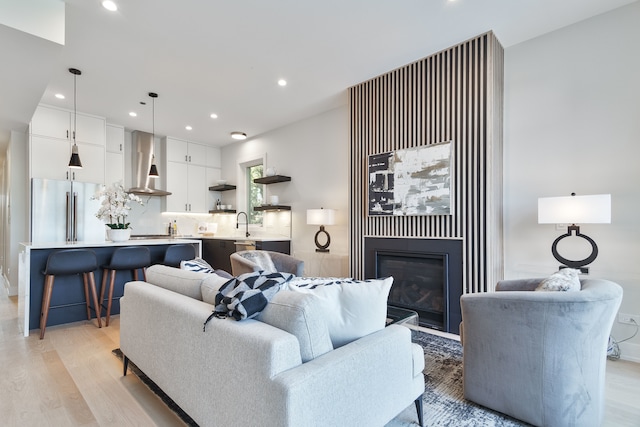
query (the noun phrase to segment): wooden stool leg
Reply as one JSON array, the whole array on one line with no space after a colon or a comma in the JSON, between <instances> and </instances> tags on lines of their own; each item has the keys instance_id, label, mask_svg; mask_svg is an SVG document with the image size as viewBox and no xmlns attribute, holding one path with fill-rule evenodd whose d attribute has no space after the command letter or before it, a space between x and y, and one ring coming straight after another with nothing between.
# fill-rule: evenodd
<instances>
[{"instance_id":1,"label":"wooden stool leg","mask_svg":"<svg viewBox=\"0 0 640 427\"><path fill-rule=\"evenodd\" d=\"M133 277L134 281L138 281L139 279L138 273L137 269L134 269L133 272Z\"/></svg>"},{"instance_id":2,"label":"wooden stool leg","mask_svg":"<svg viewBox=\"0 0 640 427\"><path fill-rule=\"evenodd\" d=\"M147 281L146 271L146 267L144 267L142 268L143 272L143 280L146 281Z\"/></svg>"},{"instance_id":3,"label":"wooden stool leg","mask_svg":"<svg viewBox=\"0 0 640 427\"><path fill-rule=\"evenodd\" d=\"M91 320L90 301L88 287L88 281L87 277L88 273L82 273L84 290L87 316L87 320Z\"/></svg>"},{"instance_id":4,"label":"wooden stool leg","mask_svg":"<svg viewBox=\"0 0 640 427\"><path fill-rule=\"evenodd\" d=\"M101 288L99 302L100 302L99 311L99 316L101 317L102 306L104 302L104 297L107 279L107 277L109 274L110 270L104 268L103 272L101 284Z\"/></svg>"},{"instance_id":5,"label":"wooden stool leg","mask_svg":"<svg viewBox=\"0 0 640 427\"><path fill-rule=\"evenodd\" d=\"M88 272L90 273L84 273L89 275L89 281L94 304L94 307L96 307L96 313L98 313L98 311L97 307L99 306L95 283L94 273L92 272ZM97 314L98 325L100 329L102 327L102 323L100 315Z\"/></svg>"},{"instance_id":6,"label":"wooden stool leg","mask_svg":"<svg viewBox=\"0 0 640 427\"><path fill-rule=\"evenodd\" d=\"M108 299L107 305L106 320L106 325L104 326L109 326L110 316L112 305L113 292L116 272L116 270L111 270L110 281Z\"/></svg>"},{"instance_id":7,"label":"wooden stool leg","mask_svg":"<svg viewBox=\"0 0 640 427\"><path fill-rule=\"evenodd\" d=\"M45 275L44 289L42 303L41 308L40 331L40 339L42 340L44 336L48 317L54 280L54 275Z\"/></svg>"}]
</instances>

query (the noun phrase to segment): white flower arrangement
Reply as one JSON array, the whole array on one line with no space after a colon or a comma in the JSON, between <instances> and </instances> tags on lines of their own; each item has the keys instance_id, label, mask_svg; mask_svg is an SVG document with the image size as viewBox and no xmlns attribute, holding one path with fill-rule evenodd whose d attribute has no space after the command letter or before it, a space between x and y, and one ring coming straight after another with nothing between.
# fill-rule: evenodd
<instances>
[{"instance_id":1,"label":"white flower arrangement","mask_svg":"<svg viewBox=\"0 0 640 427\"><path fill-rule=\"evenodd\" d=\"M136 195L126 192L121 182L117 182L106 188L104 187L91 198L95 200L102 199L101 205L95 216L99 219L105 222L108 227L112 229L129 229L130 223L125 221L131 209L130 202L135 202L144 205L141 199Z\"/></svg>"}]
</instances>

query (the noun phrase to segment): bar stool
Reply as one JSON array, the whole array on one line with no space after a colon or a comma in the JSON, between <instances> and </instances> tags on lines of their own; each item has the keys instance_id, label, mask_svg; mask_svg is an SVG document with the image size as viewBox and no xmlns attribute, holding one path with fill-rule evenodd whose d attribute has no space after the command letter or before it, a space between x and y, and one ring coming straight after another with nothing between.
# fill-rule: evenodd
<instances>
[{"instance_id":1,"label":"bar stool","mask_svg":"<svg viewBox=\"0 0 640 427\"><path fill-rule=\"evenodd\" d=\"M52 252L49 256L44 272L45 278L41 310L40 327L40 340L44 337L50 306L55 276L68 275L74 275L82 273L84 288L87 316L88 320L91 320L88 285L89 282L94 305L94 311L97 317L99 327L102 327L100 313L97 308L99 305L96 290L94 272L97 268L97 259L95 254L92 250L84 249L69 249Z\"/></svg>"},{"instance_id":2,"label":"bar stool","mask_svg":"<svg viewBox=\"0 0 640 427\"><path fill-rule=\"evenodd\" d=\"M168 247L165 253L163 264L168 266L177 267L179 268L181 261L186 260L191 260L196 258L196 254L195 247L190 244L176 244Z\"/></svg>"},{"instance_id":3,"label":"bar stool","mask_svg":"<svg viewBox=\"0 0 640 427\"><path fill-rule=\"evenodd\" d=\"M102 307L106 309L106 321L105 326L109 326L113 295L113 291L116 273L119 270L128 270L132 271L134 280L138 280L138 269L142 269L144 279L146 282L146 267L151 266L151 258L149 248L141 246L133 246L129 247L122 247L115 250L108 265L102 266L103 270L100 298L100 316ZM104 307L104 292L105 294L107 276L110 276L108 299L106 308Z\"/></svg>"}]
</instances>

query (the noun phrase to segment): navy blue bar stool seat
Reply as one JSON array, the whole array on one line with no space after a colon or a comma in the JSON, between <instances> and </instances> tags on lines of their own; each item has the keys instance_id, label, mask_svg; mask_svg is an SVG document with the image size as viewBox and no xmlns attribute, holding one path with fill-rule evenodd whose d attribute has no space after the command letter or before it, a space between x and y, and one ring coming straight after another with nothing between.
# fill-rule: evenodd
<instances>
[{"instance_id":1,"label":"navy blue bar stool seat","mask_svg":"<svg viewBox=\"0 0 640 427\"><path fill-rule=\"evenodd\" d=\"M101 304L106 310L106 321L105 326L109 326L110 317L112 305L114 284L115 280L116 272L120 270L129 270L133 272L133 279L138 281L138 269L142 269L144 279L146 282L146 267L151 266L151 257L149 248L141 246L131 246L129 247L122 247L115 250L108 265L102 266L103 270L100 299ZM107 276L110 276L108 299L106 308L104 306L104 298Z\"/></svg>"},{"instance_id":2,"label":"navy blue bar stool seat","mask_svg":"<svg viewBox=\"0 0 640 427\"><path fill-rule=\"evenodd\" d=\"M196 251L194 246L190 244L176 244L168 247L165 253L163 264L168 266L177 267L179 268L181 261L186 260L191 260L196 258Z\"/></svg>"},{"instance_id":3,"label":"navy blue bar stool seat","mask_svg":"<svg viewBox=\"0 0 640 427\"><path fill-rule=\"evenodd\" d=\"M83 278L87 316L87 320L91 320L91 311L89 293L89 286L90 284L91 294L99 327L102 327L100 315L94 275L94 271L98 268L96 255L92 250L84 249L66 249L52 252L48 257L46 266L43 272L45 278L40 321L40 340L44 337L50 306L54 283L55 276L82 274Z\"/></svg>"}]
</instances>

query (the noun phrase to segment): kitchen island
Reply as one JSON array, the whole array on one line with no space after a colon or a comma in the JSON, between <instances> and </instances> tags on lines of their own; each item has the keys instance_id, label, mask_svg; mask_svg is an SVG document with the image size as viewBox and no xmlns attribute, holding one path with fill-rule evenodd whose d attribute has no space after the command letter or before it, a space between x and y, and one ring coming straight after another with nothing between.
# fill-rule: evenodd
<instances>
[{"instance_id":1,"label":"kitchen island","mask_svg":"<svg viewBox=\"0 0 640 427\"><path fill-rule=\"evenodd\" d=\"M164 239L131 240L123 242L108 242L90 243L86 242L66 243L21 243L19 261L19 316L23 321L20 326L25 337L29 335L29 330L39 328L41 305L45 278L43 274L49 254L55 250L87 248L93 250L96 254L99 267L108 264L115 249L125 246L144 246L149 248L151 255L151 263L155 264L163 261L165 251L169 246L177 244L191 244L195 246L197 257L202 255L201 240L191 239L168 238ZM85 298L83 288L81 275L56 276L47 326L86 320ZM119 271L116 276L112 309L112 314L119 314L119 299L123 293L125 283L134 279L130 271ZM99 295L103 272L101 268L94 272L97 290Z\"/></svg>"}]
</instances>

